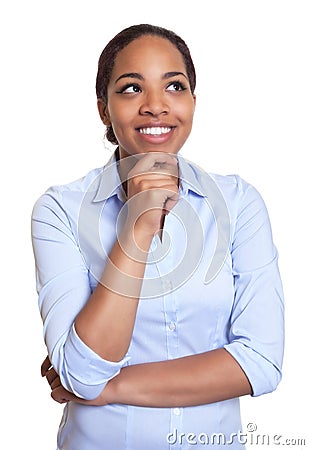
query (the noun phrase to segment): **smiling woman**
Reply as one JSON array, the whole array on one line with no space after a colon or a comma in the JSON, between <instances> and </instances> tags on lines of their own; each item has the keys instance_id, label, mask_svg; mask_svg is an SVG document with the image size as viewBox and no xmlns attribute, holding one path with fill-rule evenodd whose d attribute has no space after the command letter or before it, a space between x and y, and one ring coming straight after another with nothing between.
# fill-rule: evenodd
<instances>
[{"instance_id":1,"label":"smiling woman","mask_svg":"<svg viewBox=\"0 0 309 450\"><path fill-rule=\"evenodd\" d=\"M175 52L175 46L167 39L151 35L146 35L135 39L119 52L114 64L107 89L107 99L98 98L99 112L104 124L108 127L112 126L113 133L118 145L121 157L151 151L160 151L176 154L185 142L191 130L195 104L195 97L191 90L183 56L179 51Z\"/></svg>"},{"instance_id":2,"label":"smiling woman","mask_svg":"<svg viewBox=\"0 0 309 450\"><path fill-rule=\"evenodd\" d=\"M34 207L32 233L37 272L37 286L48 356L42 365L42 372L51 386L53 399L66 405L58 436L58 450L162 450L187 445L170 442L171 433L180 434L238 436L241 430L239 397L245 395L257 396L274 390L280 381L283 352L283 294L269 220L265 204L256 190L238 176L210 175L178 154L190 134L195 107L195 69L189 51L183 40L172 32L152 25L137 25L124 30L114 37L103 51L99 61L96 89L99 114L107 130L107 138L118 147L109 162L101 169L94 169L82 179L64 186L55 186L41 196ZM242 443L236 439L230 444L233 449L242 448ZM211 277L205 277L210 267L217 267Z\"/></svg>"}]
</instances>

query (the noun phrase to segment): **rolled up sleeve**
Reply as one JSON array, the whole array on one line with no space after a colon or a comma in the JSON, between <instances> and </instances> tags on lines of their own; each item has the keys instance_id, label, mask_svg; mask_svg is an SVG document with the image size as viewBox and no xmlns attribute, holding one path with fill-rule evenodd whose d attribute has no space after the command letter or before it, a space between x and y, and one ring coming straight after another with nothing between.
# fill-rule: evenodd
<instances>
[{"instance_id":1,"label":"rolled up sleeve","mask_svg":"<svg viewBox=\"0 0 309 450\"><path fill-rule=\"evenodd\" d=\"M80 397L91 399L96 398L100 393L107 382L118 374L123 366L129 360L129 356L124 358L118 362L113 362L105 360L100 357L85 344L78 336L73 325L65 344L64 349L64 361L62 373L63 380L66 385L70 386L70 390Z\"/></svg>"},{"instance_id":2,"label":"rolled up sleeve","mask_svg":"<svg viewBox=\"0 0 309 450\"><path fill-rule=\"evenodd\" d=\"M258 396L275 390L282 377L282 369L284 342L284 305L282 284L278 267L278 253L273 243L271 228L267 211L264 203L260 195L253 187L243 182L239 184L241 193L232 249L233 271L234 277L235 295L228 339L230 341L224 347L236 360L244 371L251 385L253 396Z\"/></svg>"},{"instance_id":3,"label":"rolled up sleeve","mask_svg":"<svg viewBox=\"0 0 309 450\"><path fill-rule=\"evenodd\" d=\"M129 358L125 357L119 362L106 361L99 356L80 339L75 330L74 325L75 318L87 302L91 294L91 289L89 279L89 273L80 250L62 199L61 191L56 188L50 188L35 204L32 216L32 240L35 259L37 289L39 296L39 308L43 323L44 337L50 359L65 388L81 398L90 399L97 397L104 388L107 382L118 374Z\"/></svg>"}]
</instances>

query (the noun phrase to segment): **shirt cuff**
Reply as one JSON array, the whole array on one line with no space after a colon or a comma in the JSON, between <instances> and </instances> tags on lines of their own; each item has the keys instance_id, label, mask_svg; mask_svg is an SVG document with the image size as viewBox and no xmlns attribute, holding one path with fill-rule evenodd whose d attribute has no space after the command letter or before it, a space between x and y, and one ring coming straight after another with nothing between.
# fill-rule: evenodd
<instances>
[{"instance_id":1,"label":"shirt cuff","mask_svg":"<svg viewBox=\"0 0 309 450\"><path fill-rule=\"evenodd\" d=\"M240 342L233 342L224 346L224 347L238 363L246 375L252 388L252 396L259 396L274 391L281 380L282 376L280 367L268 360L253 349Z\"/></svg>"},{"instance_id":2,"label":"shirt cuff","mask_svg":"<svg viewBox=\"0 0 309 450\"><path fill-rule=\"evenodd\" d=\"M64 387L79 397L89 400L96 398L104 388L108 381L118 375L120 371L127 363L131 358L128 356L124 357L120 362L115 362L104 360L83 342L78 335L73 324L69 335L65 343L64 352L63 367L60 375L61 381Z\"/></svg>"}]
</instances>

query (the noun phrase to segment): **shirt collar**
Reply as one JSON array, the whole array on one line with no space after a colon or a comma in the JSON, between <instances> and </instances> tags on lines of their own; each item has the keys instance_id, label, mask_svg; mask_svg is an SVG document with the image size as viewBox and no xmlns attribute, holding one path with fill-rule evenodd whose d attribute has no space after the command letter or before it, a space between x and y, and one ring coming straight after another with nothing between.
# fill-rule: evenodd
<instances>
[{"instance_id":1,"label":"shirt collar","mask_svg":"<svg viewBox=\"0 0 309 450\"><path fill-rule=\"evenodd\" d=\"M205 179L205 171L195 164L179 155L178 156L179 171L180 183L180 192L185 195L190 191L202 197L207 197L207 176Z\"/></svg>"},{"instance_id":2,"label":"shirt collar","mask_svg":"<svg viewBox=\"0 0 309 450\"><path fill-rule=\"evenodd\" d=\"M98 202L106 200L111 197L117 195L120 200L125 201L126 197L118 172L116 155L115 152L103 168L98 185L98 188L94 197L93 201ZM205 178L205 173L201 168L179 155L178 156L180 187L180 191L184 196L190 191L202 197L207 197L207 184Z\"/></svg>"},{"instance_id":3,"label":"shirt collar","mask_svg":"<svg viewBox=\"0 0 309 450\"><path fill-rule=\"evenodd\" d=\"M118 173L116 156L115 151L104 167L101 174L97 191L93 200L94 202L98 202L106 200L111 197L117 195L120 200L125 201L126 197L120 178Z\"/></svg>"}]
</instances>

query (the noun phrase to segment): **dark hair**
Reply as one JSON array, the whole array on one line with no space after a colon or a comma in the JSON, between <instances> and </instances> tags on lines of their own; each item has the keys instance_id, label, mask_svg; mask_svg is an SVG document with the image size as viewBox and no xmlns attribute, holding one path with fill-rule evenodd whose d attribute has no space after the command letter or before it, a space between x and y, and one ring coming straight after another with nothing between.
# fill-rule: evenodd
<instances>
[{"instance_id":1,"label":"dark hair","mask_svg":"<svg viewBox=\"0 0 309 450\"><path fill-rule=\"evenodd\" d=\"M145 35L152 35L164 38L171 42L179 51L182 55L186 68L189 79L190 89L192 93L194 93L196 82L196 77L195 68L190 53L189 49L184 40L172 31L157 26L146 24L142 24L138 25L134 25L123 30L116 35L105 47L100 56L98 64L98 70L96 80L96 94L98 99L102 99L107 106L107 89L116 58L119 52L134 40ZM109 141L117 146L118 142L113 131L112 126L107 127L106 136Z\"/></svg>"}]
</instances>

